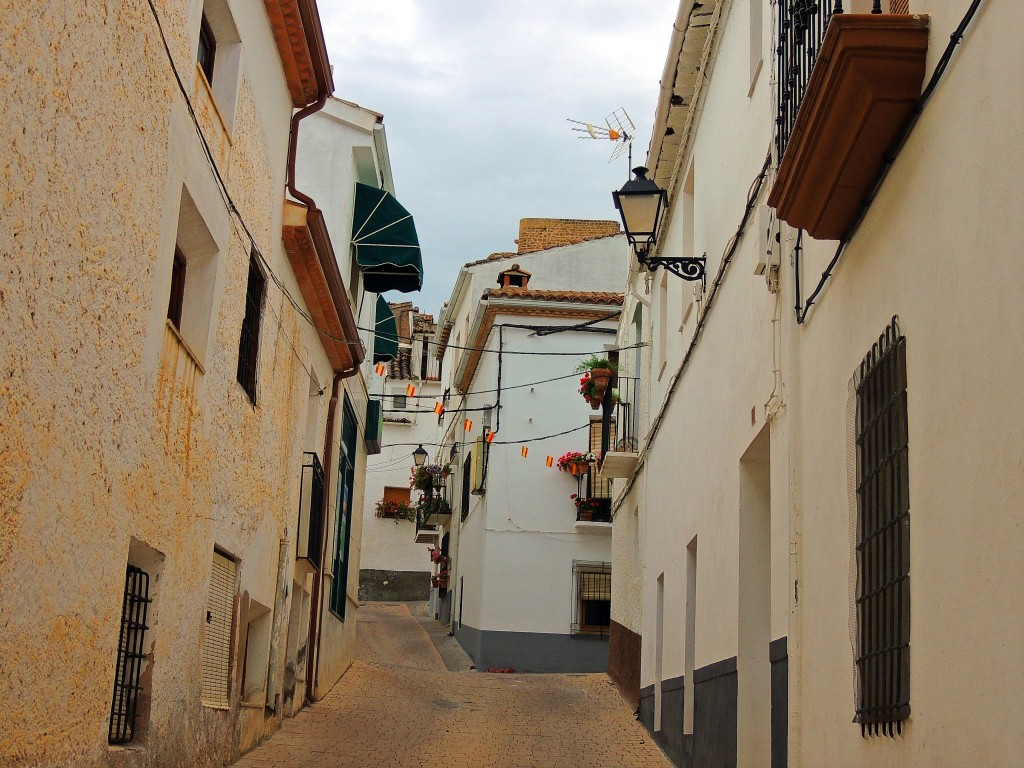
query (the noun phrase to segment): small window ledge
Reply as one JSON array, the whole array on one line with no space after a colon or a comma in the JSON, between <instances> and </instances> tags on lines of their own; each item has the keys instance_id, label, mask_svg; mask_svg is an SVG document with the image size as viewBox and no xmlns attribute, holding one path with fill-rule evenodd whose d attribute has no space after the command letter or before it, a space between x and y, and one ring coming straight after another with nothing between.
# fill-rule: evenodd
<instances>
[{"instance_id":1,"label":"small window ledge","mask_svg":"<svg viewBox=\"0 0 1024 768\"><path fill-rule=\"evenodd\" d=\"M611 535L612 529L612 522L585 521L579 520L575 522L575 528L577 533L590 533L606 535Z\"/></svg>"}]
</instances>

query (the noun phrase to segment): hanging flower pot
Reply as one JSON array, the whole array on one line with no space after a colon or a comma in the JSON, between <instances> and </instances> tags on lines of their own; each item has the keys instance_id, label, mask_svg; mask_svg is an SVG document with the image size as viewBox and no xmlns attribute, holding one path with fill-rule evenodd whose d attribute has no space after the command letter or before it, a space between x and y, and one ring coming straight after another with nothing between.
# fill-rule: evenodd
<instances>
[{"instance_id":1,"label":"hanging flower pot","mask_svg":"<svg viewBox=\"0 0 1024 768\"><path fill-rule=\"evenodd\" d=\"M574 470L573 474L584 475L588 474L590 470L590 462L585 460L578 460L574 466Z\"/></svg>"}]
</instances>

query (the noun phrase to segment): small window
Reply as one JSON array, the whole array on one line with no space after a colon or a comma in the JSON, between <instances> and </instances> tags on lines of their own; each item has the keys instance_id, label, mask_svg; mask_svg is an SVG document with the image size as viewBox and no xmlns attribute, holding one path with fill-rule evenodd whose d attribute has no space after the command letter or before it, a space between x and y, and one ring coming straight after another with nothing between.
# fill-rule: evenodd
<instances>
[{"instance_id":1,"label":"small window","mask_svg":"<svg viewBox=\"0 0 1024 768\"><path fill-rule=\"evenodd\" d=\"M383 498L377 505L377 517L396 519L410 519L411 509L410 503L411 489L407 487L394 487L386 486L383 491Z\"/></svg>"},{"instance_id":2,"label":"small window","mask_svg":"<svg viewBox=\"0 0 1024 768\"><path fill-rule=\"evenodd\" d=\"M255 406L260 327L266 280L256 262L254 253L250 258L244 315L240 335L236 378Z\"/></svg>"},{"instance_id":3,"label":"small window","mask_svg":"<svg viewBox=\"0 0 1024 768\"><path fill-rule=\"evenodd\" d=\"M857 529L856 540L857 566L857 681L856 722L860 722L863 735L894 735L902 732L902 723L910 716L910 544L906 343L895 318L862 362L856 374Z\"/></svg>"},{"instance_id":4,"label":"small window","mask_svg":"<svg viewBox=\"0 0 1024 768\"><path fill-rule=\"evenodd\" d=\"M136 732L141 674L145 657L145 646L148 608L151 601L149 594L149 574L138 567L127 565L116 663L115 680L108 731L108 743L121 744L131 742Z\"/></svg>"},{"instance_id":5,"label":"small window","mask_svg":"<svg viewBox=\"0 0 1024 768\"><path fill-rule=\"evenodd\" d=\"M213 33L205 13L203 13L201 22L199 42L197 56L197 62L202 70L209 84L213 85L214 75L214 69L216 54L216 39Z\"/></svg>"},{"instance_id":6,"label":"small window","mask_svg":"<svg viewBox=\"0 0 1024 768\"><path fill-rule=\"evenodd\" d=\"M229 674L232 630L234 614L234 600L237 565L234 561L218 552L214 551L208 596L203 626L202 653L202 678L201 699L204 706L220 709L229 709Z\"/></svg>"},{"instance_id":7,"label":"small window","mask_svg":"<svg viewBox=\"0 0 1024 768\"><path fill-rule=\"evenodd\" d=\"M393 410L403 410L407 408L407 397L404 395L392 395L392 406Z\"/></svg>"},{"instance_id":8,"label":"small window","mask_svg":"<svg viewBox=\"0 0 1024 768\"><path fill-rule=\"evenodd\" d=\"M573 561L574 609L571 630L573 634L603 636L608 636L610 629L611 577L611 562L597 562Z\"/></svg>"},{"instance_id":9,"label":"small window","mask_svg":"<svg viewBox=\"0 0 1024 768\"><path fill-rule=\"evenodd\" d=\"M186 273L186 260L180 249L176 245L173 258L171 289L167 317L180 332Z\"/></svg>"}]
</instances>

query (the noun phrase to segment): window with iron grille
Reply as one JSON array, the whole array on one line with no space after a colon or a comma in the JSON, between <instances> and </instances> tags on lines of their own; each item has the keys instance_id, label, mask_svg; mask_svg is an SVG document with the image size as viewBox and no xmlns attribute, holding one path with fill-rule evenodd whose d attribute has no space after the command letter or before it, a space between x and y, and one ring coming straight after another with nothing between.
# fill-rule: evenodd
<instances>
[{"instance_id":1,"label":"window with iron grille","mask_svg":"<svg viewBox=\"0 0 1024 768\"><path fill-rule=\"evenodd\" d=\"M611 577L611 563L602 562L577 561L573 560L573 586L574 594L571 630L572 634L603 636L609 635L610 629Z\"/></svg>"},{"instance_id":2,"label":"window with iron grille","mask_svg":"<svg viewBox=\"0 0 1024 768\"><path fill-rule=\"evenodd\" d=\"M149 592L149 574L137 567L128 564L125 579L120 630L116 662L115 680L108 731L108 743L121 744L131 742L136 732L141 675L144 657L147 612L150 601Z\"/></svg>"},{"instance_id":3,"label":"window with iron grille","mask_svg":"<svg viewBox=\"0 0 1024 768\"><path fill-rule=\"evenodd\" d=\"M472 460L471 454L465 460L463 465L461 495L461 520L465 521L470 513Z\"/></svg>"},{"instance_id":4,"label":"window with iron grille","mask_svg":"<svg viewBox=\"0 0 1024 768\"><path fill-rule=\"evenodd\" d=\"M266 281L256 262L254 253L250 258L244 315L240 334L237 371L237 380L246 392L254 405L256 401L256 380L258 359L260 324Z\"/></svg>"},{"instance_id":5,"label":"window with iron grille","mask_svg":"<svg viewBox=\"0 0 1024 768\"><path fill-rule=\"evenodd\" d=\"M857 686L856 719L865 735L902 733L902 722L909 717L910 615L910 545L906 344L895 318L861 363L856 376L857 525L856 530L857 576Z\"/></svg>"}]
</instances>

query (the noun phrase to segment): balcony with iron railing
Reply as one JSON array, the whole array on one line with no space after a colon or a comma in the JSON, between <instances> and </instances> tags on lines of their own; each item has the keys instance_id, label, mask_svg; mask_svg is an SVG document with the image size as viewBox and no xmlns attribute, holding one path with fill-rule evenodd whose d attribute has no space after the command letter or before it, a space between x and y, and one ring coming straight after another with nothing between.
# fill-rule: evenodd
<instances>
[{"instance_id":1,"label":"balcony with iron railing","mask_svg":"<svg viewBox=\"0 0 1024 768\"><path fill-rule=\"evenodd\" d=\"M639 411L640 379L635 377L616 375L612 382L611 397L611 406L605 408L602 414L602 429L600 451L600 472L604 478L622 478L629 477L635 467L638 458L639 442Z\"/></svg>"},{"instance_id":2,"label":"balcony with iron railing","mask_svg":"<svg viewBox=\"0 0 1024 768\"><path fill-rule=\"evenodd\" d=\"M779 170L767 203L776 209L780 219L818 239L844 239L856 222L862 207L880 177L890 151L908 121L921 94L928 40L928 17L908 14L908 0L847 1L846 7L871 13L846 13L843 1L782 0L778 3L777 72L775 149Z\"/></svg>"}]
</instances>

